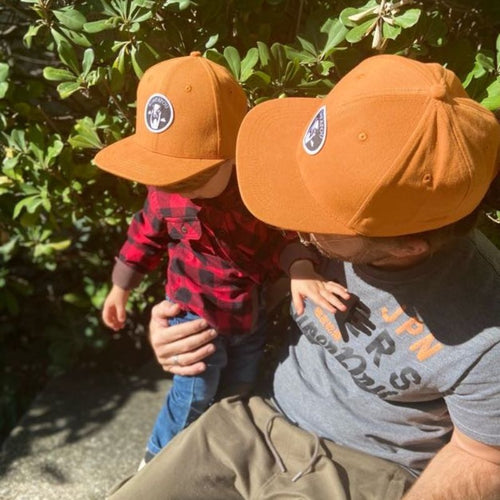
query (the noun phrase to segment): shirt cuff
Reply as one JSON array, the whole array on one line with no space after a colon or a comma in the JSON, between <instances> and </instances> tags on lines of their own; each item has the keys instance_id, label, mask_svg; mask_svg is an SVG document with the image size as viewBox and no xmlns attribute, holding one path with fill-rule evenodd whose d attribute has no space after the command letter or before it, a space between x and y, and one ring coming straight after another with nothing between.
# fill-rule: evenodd
<instances>
[{"instance_id":1,"label":"shirt cuff","mask_svg":"<svg viewBox=\"0 0 500 500\"><path fill-rule=\"evenodd\" d=\"M317 252L312 248L307 247L299 242L292 242L285 247L282 252L279 260L280 266L283 271L289 275L289 270L291 266L295 261L300 260L308 260L312 262L315 267L320 263L320 258Z\"/></svg>"},{"instance_id":2,"label":"shirt cuff","mask_svg":"<svg viewBox=\"0 0 500 500\"><path fill-rule=\"evenodd\" d=\"M130 290L138 286L141 282L144 277L144 274L140 273L118 259L117 258L112 273L112 283L125 290Z\"/></svg>"}]
</instances>

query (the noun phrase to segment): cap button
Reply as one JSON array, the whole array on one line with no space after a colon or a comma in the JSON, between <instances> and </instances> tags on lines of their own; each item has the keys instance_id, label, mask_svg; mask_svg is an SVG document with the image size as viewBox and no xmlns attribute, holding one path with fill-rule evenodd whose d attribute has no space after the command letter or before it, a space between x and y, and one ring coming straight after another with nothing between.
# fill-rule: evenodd
<instances>
[{"instance_id":1,"label":"cap button","mask_svg":"<svg viewBox=\"0 0 500 500\"><path fill-rule=\"evenodd\" d=\"M190 56L195 57L201 57L201 52L199 51L192 51L190 54Z\"/></svg>"},{"instance_id":2,"label":"cap button","mask_svg":"<svg viewBox=\"0 0 500 500\"><path fill-rule=\"evenodd\" d=\"M443 100L445 97L447 92L446 85L443 83L437 83L439 84L435 84L430 87L430 93L431 97L432 97L439 100Z\"/></svg>"}]
</instances>

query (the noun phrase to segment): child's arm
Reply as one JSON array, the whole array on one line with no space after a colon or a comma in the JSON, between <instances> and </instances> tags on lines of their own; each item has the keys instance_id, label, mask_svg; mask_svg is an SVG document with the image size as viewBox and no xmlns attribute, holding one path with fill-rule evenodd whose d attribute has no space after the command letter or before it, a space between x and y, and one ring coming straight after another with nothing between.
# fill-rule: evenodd
<instances>
[{"instance_id":1,"label":"child's arm","mask_svg":"<svg viewBox=\"0 0 500 500\"><path fill-rule=\"evenodd\" d=\"M346 289L338 283L331 281L325 281L322 276L317 273L314 268L313 262L309 260L301 259L293 262L290 267L289 272L291 280L291 292L293 304L298 315L302 314L304 310L304 299L308 298L318 305L333 313L347 310L346 306L341 299L348 300L350 295Z\"/></svg>"},{"instance_id":2,"label":"child's arm","mask_svg":"<svg viewBox=\"0 0 500 500\"><path fill-rule=\"evenodd\" d=\"M122 329L126 320L126 305L130 294L130 290L125 290L116 285L113 285L105 300L102 313L102 319L107 326L115 331Z\"/></svg>"},{"instance_id":3,"label":"child's arm","mask_svg":"<svg viewBox=\"0 0 500 500\"><path fill-rule=\"evenodd\" d=\"M157 191L149 187L148 196L143 208L134 215L128 228L126 241L122 246L113 268L112 277L113 286L105 301L102 312L102 319L106 325L116 331L123 328L126 318L126 306L131 290L135 288L140 284L146 273L155 269L166 252L168 243L168 231L160 212L160 203L157 198Z\"/></svg>"}]
</instances>

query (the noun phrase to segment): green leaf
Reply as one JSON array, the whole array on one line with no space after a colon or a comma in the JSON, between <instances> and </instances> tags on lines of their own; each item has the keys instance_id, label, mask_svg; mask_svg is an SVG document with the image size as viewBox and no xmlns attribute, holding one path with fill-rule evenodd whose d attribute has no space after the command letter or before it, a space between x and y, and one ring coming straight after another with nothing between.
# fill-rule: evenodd
<instances>
[{"instance_id":1,"label":"green leaf","mask_svg":"<svg viewBox=\"0 0 500 500\"><path fill-rule=\"evenodd\" d=\"M328 57L337 46L344 41L348 30L341 22L339 19L332 18L326 21L322 26L320 30L322 33L326 33L328 36L327 41L324 46L321 55L322 58Z\"/></svg>"},{"instance_id":2,"label":"green leaf","mask_svg":"<svg viewBox=\"0 0 500 500\"><path fill-rule=\"evenodd\" d=\"M43 69L43 74L44 78L50 81L75 81L75 75L69 71L65 69L51 67L49 65Z\"/></svg>"},{"instance_id":3,"label":"green leaf","mask_svg":"<svg viewBox=\"0 0 500 500\"><path fill-rule=\"evenodd\" d=\"M26 33L23 38L23 41L27 48L31 48L32 43L32 39L37 36L38 31L42 28L42 24L39 20L36 25L30 25Z\"/></svg>"},{"instance_id":4,"label":"green leaf","mask_svg":"<svg viewBox=\"0 0 500 500\"><path fill-rule=\"evenodd\" d=\"M70 6L62 8L61 10L54 10L53 13L60 22L63 25L71 30L77 31L81 29L86 22L85 16L79 11Z\"/></svg>"},{"instance_id":5,"label":"green leaf","mask_svg":"<svg viewBox=\"0 0 500 500\"><path fill-rule=\"evenodd\" d=\"M67 249L71 245L71 241L72 240L68 239L66 240L62 240L55 242L50 243L50 246L53 250L60 251Z\"/></svg>"},{"instance_id":6,"label":"green leaf","mask_svg":"<svg viewBox=\"0 0 500 500\"><path fill-rule=\"evenodd\" d=\"M8 91L9 85L7 82L0 82L0 99L3 99Z\"/></svg>"},{"instance_id":7,"label":"green leaf","mask_svg":"<svg viewBox=\"0 0 500 500\"><path fill-rule=\"evenodd\" d=\"M319 71L322 76L327 76L330 74L330 70L334 67L334 63L330 61L321 61L319 64L320 71L319 69Z\"/></svg>"},{"instance_id":8,"label":"green leaf","mask_svg":"<svg viewBox=\"0 0 500 500\"><path fill-rule=\"evenodd\" d=\"M136 46L132 46L130 54L131 58L132 65L136 74L138 78L141 78L144 72L151 66L155 63L158 55L150 45L144 42L139 41Z\"/></svg>"},{"instance_id":9,"label":"green leaf","mask_svg":"<svg viewBox=\"0 0 500 500\"><path fill-rule=\"evenodd\" d=\"M92 34L93 33L98 33L107 30L112 29L116 26L118 22L118 18L109 18L107 19L89 22L84 24L83 28L85 32Z\"/></svg>"},{"instance_id":10,"label":"green leaf","mask_svg":"<svg viewBox=\"0 0 500 500\"><path fill-rule=\"evenodd\" d=\"M10 68L8 64L4 62L0 62L0 82L3 82L8 79Z\"/></svg>"},{"instance_id":11,"label":"green leaf","mask_svg":"<svg viewBox=\"0 0 500 500\"><path fill-rule=\"evenodd\" d=\"M227 61L230 70L235 78L238 80L240 79L241 69L241 59L237 49L231 46L227 46L223 52L224 56Z\"/></svg>"},{"instance_id":12,"label":"green leaf","mask_svg":"<svg viewBox=\"0 0 500 500\"><path fill-rule=\"evenodd\" d=\"M94 52L92 48L87 48L84 53L82 63L83 75L86 76L90 70L94 61L95 56Z\"/></svg>"},{"instance_id":13,"label":"green leaf","mask_svg":"<svg viewBox=\"0 0 500 500\"><path fill-rule=\"evenodd\" d=\"M74 127L76 134L69 138L68 141L72 147L86 149L84 148L101 149L103 145L98 135L93 122L88 116L76 122L78 123Z\"/></svg>"},{"instance_id":14,"label":"green leaf","mask_svg":"<svg viewBox=\"0 0 500 500\"><path fill-rule=\"evenodd\" d=\"M33 214L36 210L41 204L42 200L39 194L36 194L31 196L24 198L15 205L13 212L12 219L16 219L24 208L30 213Z\"/></svg>"},{"instance_id":15,"label":"green leaf","mask_svg":"<svg viewBox=\"0 0 500 500\"><path fill-rule=\"evenodd\" d=\"M253 69L257 63L259 59L258 49L254 47L249 50L244 58L241 62L241 82L245 82L253 72Z\"/></svg>"},{"instance_id":16,"label":"green leaf","mask_svg":"<svg viewBox=\"0 0 500 500\"><path fill-rule=\"evenodd\" d=\"M246 79L245 83L251 88L263 88L269 85L271 81L271 77L267 74L261 71L255 71Z\"/></svg>"},{"instance_id":17,"label":"green leaf","mask_svg":"<svg viewBox=\"0 0 500 500\"><path fill-rule=\"evenodd\" d=\"M18 149L24 152L28 151L27 150L27 145L25 131L20 129L15 129L11 132L10 136L10 140L11 138L13 144L17 146Z\"/></svg>"},{"instance_id":18,"label":"green leaf","mask_svg":"<svg viewBox=\"0 0 500 500\"><path fill-rule=\"evenodd\" d=\"M131 24L129 29L129 33L137 33L140 29L140 24L136 22L135 22Z\"/></svg>"},{"instance_id":19,"label":"green leaf","mask_svg":"<svg viewBox=\"0 0 500 500\"><path fill-rule=\"evenodd\" d=\"M77 82L63 82L57 86L57 91L58 91L61 98L64 99L68 97L74 93L75 92L82 88L80 84Z\"/></svg>"},{"instance_id":20,"label":"green leaf","mask_svg":"<svg viewBox=\"0 0 500 500\"><path fill-rule=\"evenodd\" d=\"M258 40L257 45L259 56L260 61L262 66L265 67L269 65L270 57L270 52L268 46L263 42L259 41Z\"/></svg>"},{"instance_id":21,"label":"green leaf","mask_svg":"<svg viewBox=\"0 0 500 500\"><path fill-rule=\"evenodd\" d=\"M493 62L493 57L480 52L476 56L476 60L486 71L491 72L495 70L494 61Z\"/></svg>"},{"instance_id":22,"label":"green leaf","mask_svg":"<svg viewBox=\"0 0 500 500\"><path fill-rule=\"evenodd\" d=\"M141 23L150 19L153 17L153 13L151 10L139 16L134 18L134 22L137 23Z\"/></svg>"},{"instance_id":23,"label":"green leaf","mask_svg":"<svg viewBox=\"0 0 500 500\"><path fill-rule=\"evenodd\" d=\"M56 136L57 137L53 137L51 142L48 146L46 150L46 154L47 160L49 164L50 165L54 159L58 157L61 153L63 149L64 145L64 143Z\"/></svg>"},{"instance_id":24,"label":"green leaf","mask_svg":"<svg viewBox=\"0 0 500 500\"><path fill-rule=\"evenodd\" d=\"M11 254L13 254L16 247L19 241L20 237L18 236L14 236L9 239L5 244L1 245L0 246L0 254L5 258Z\"/></svg>"},{"instance_id":25,"label":"green leaf","mask_svg":"<svg viewBox=\"0 0 500 500\"><path fill-rule=\"evenodd\" d=\"M379 7L376 0L371 0L361 8L347 8L342 11L339 18L342 23L343 24L348 27L353 27L360 23L364 19L368 17L372 17L377 16L375 12Z\"/></svg>"},{"instance_id":26,"label":"green leaf","mask_svg":"<svg viewBox=\"0 0 500 500\"><path fill-rule=\"evenodd\" d=\"M342 10L340 14L339 19L342 24L347 27L354 27L356 26L356 22L350 20L349 17L356 14L360 12L361 9L350 7L347 8Z\"/></svg>"},{"instance_id":27,"label":"green leaf","mask_svg":"<svg viewBox=\"0 0 500 500\"><path fill-rule=\"evenodd\" d=\"M408 28L414 26L418 21L420 17L421 13L421 9L409 9L402 14L403 15L395 16L393 18L394 23L403 28Z\"/></svg>"},{"instance_id":28,"label":"green leaf","mask_svg":"<svg viewBox=\"0 0 500 500\"><path fill-rule=\"evenodd\" d=\"M316 64L318 61L318 56L310 54L310 53L295 49L291 47L286 47L286 54L288 59L295 60L303 64Z\"/></svg>"},{"instance_id":29,"label":"green leaf","mask_svg":"<svg viewBox=\"0 0 500 500\"><path fill-rule=\"evenodd\" d=\"M55 42L57 47L59 48L61 41L68 43L66 36L55 29L51 27L50 31L53 38Z\"/></svg>"},{"instance_id":30,"label":"green leaf","mask_svg":"<svg viewBox=\"0 0 500 500\"><path fill-rule=\"evenodd\" d=\"M372 18L355 27L346 34L346 40L351 43L357 43L368 35L376 23L376 18L375 20Z\"/></svg>"},{"instance_id":31,"label":"green leaf","mask_svg":"<svg viewBox=\"0 0 500 500\"><path fill-rule=\"evenodd\" d=\"M117 56L113 62L112 67L113 69L117 70L120 74L124 75L125 71L125 55L127 47L126 45L123 45L119 51Z\"/></svg>"},{"instance_id":32,"label":"green leaf","mask_svg":"<svg viewBox=\"0 0 500 500\"><path fill-rule=\"evenodd\" d=\"M317 51L314 45L310 42L299 36L297 36L297 38L303 50L304 50L310 54L316 56L317 52Z\"/></svg>"},{"instance_id":33,"label":"green leaf","mask_svg":"<svg viewBox=\"0 0 500 500\"><path fill-rule=\"evenodd\" d=\"M216 35L211 35L205 44L205 48L208 49L212 48L217 42L219 38L219 34L214 34Z\"/></svg>"},{"instance_id":34,"label":"green leaf","mask_svg":"<svg viewBox=\"0 0 500 500\"><path fill-rule=\"evenodd\" d=\"M61 30L68 39L76 45L87 48L92 46L91 42L89 40L85 35L80 32L71 31L71 30L62 27Z\"/></svg>"},{"instance_id":35,"label":"green leaf","mask_svg":"<svg viewBox=\"0 0 500 500\"><path fill-rule=\"evenodd\" d=\"M86 296L74 293L68 293L63 295L63 301L64 301L77 307L87 309L90 305L89 299Z\"/></svg>"},{"instance_id":36,"label":"green leaf","mask_svg":"<svg viewBox=\"0 0 500 500\"><path fill-rule=\"evenodd\" d=\"M481 99L481 104L491 111L496 111L494 110L500 109L500 76L486 88L488 96L482 100Z\"/></svg>"},{"instance_id":37,"label":"green leaf","mask_svg":"<svg viewBox=\"0 0 500 500\"><path fill-rule=\"evenodd\" d=\"M204 56L208 59L216 63L227 67L227 62L224 56L215 49L209 49L205 52Z\"/></svg>"},{"instance_id":38,"label":"green leaf","mask_svg":"<svg viewBox=\"0 0 500 500\"><path fill-rule=\"evenodd\" d=\"M78 60L75 52L73 48L70 43L63 39L60 42L58 46L58 53L60 58L76 75L80 73L79 68Z\"/></svg>"},{"instance_id":39,"label":"green leaf","mask_svg":"<svg viewBox=\"0 0 500 500\"><path fill-rule=\"evenodd\" d=\"M382 31L383 37L387 39L391 39L395 40L400 34L402 30L403 29L399 26L392 26L388 23L384 22L382 26Z\"/></svg>"},{"instance_id":40,"label":"green leaf","mask_svg":"<svg viewBox=\"0 0 500 500\"><path fill-rule=\"evenodd\" d=\"M297 84L300 79L298 77L301 71L300 65L295 61L289 61L286 66L286 69L284 75L283 81L288 87L293 87Z\"/></svg>"}]
</instances>

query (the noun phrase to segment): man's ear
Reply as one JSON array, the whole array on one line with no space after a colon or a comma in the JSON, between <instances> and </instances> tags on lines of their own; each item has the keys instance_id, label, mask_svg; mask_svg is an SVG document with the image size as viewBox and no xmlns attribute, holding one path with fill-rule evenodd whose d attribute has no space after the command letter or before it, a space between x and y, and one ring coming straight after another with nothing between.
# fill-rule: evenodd
<instances>
[{"instance_id":1,"label":"man's ear","mask_svg":"<svg viewBox=\"0 0 500 500\"><path fill-rule=\"evenodd\" d=\"M421 256L427 254L430 250L430 245L425 239L416 237L410 237L405 239L391 249L390 252L393 256L400 258L409 257L414 257Z\"/></svg>"}]
</instances>

